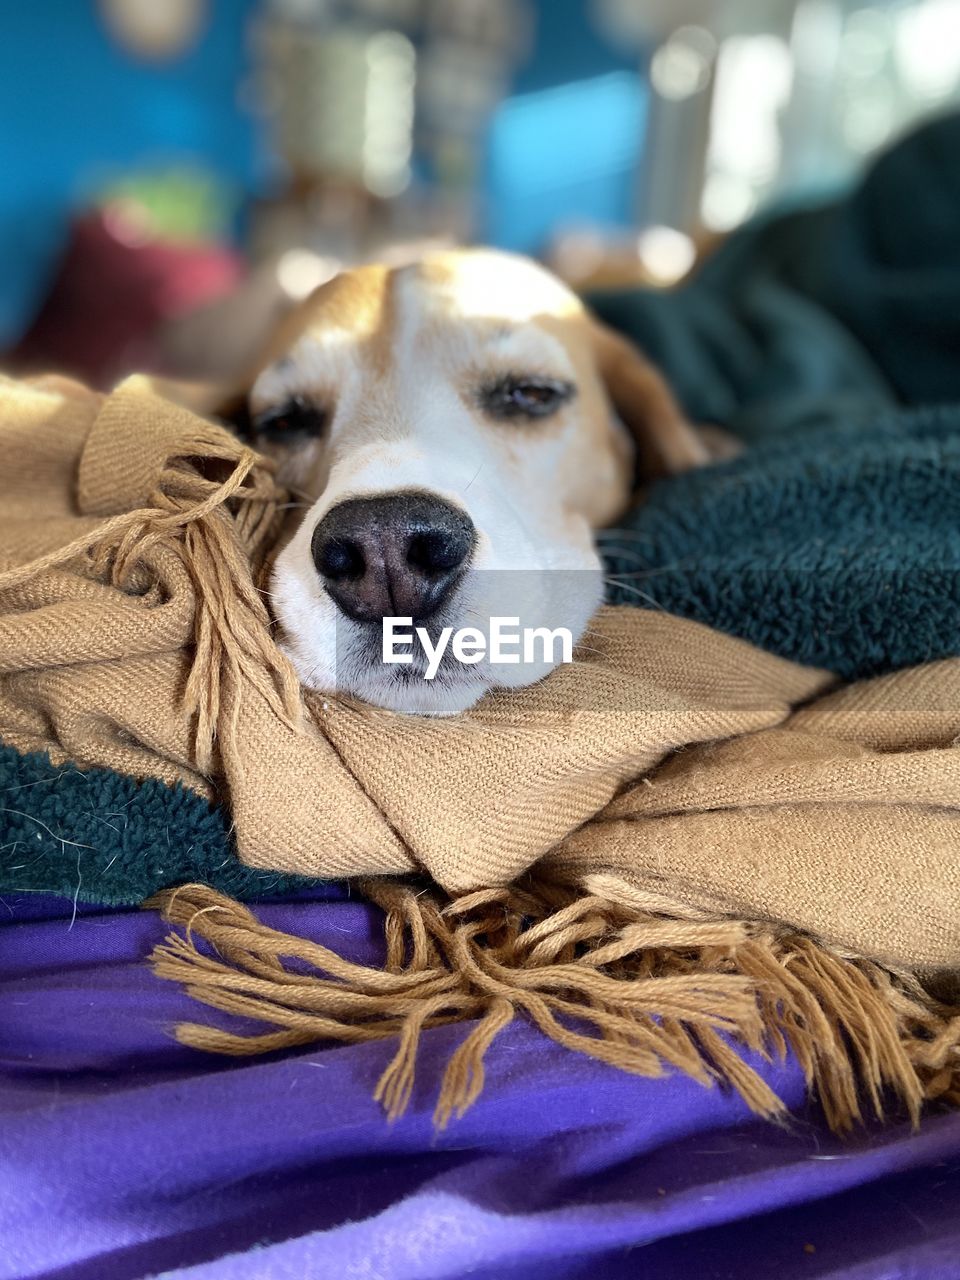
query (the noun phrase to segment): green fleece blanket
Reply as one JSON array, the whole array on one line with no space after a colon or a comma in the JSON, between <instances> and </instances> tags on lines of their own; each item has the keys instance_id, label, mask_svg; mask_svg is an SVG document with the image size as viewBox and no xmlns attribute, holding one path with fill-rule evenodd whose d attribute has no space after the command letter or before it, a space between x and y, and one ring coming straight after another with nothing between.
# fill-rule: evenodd
<instances>
[{"instance_id":1,"label":"green fleece blanket","mask_svg":"<svg viewBox=\"0 0 960 1280\"><path fill-rule=\"evenodd\" d=\"M612 572L611 597L689 616L800 662L824 666L852 679L960 653L960 165L960 116L933 123L881 158L851 197L832 206L763 220L735 234L687 286L669 295L624 291L591 299L603 317L632 336L663 367L694 420L721 424L747 441L750 450L732 463L657 486L619 532L605 536Z\"/></svg>"},{"instance_id":2,"label":"green fleece blanket","mask_svg":"<svg viewBox=\"0 0 960 1280\"><path fill-rule=\"evenodd\" d=\"M628 291L590 299L603 317L635 338L665 371L694 419L723 425L743 437L750 449L734 461L657 485L618 530L604 534L612 601L682 613L790 658L856 678L960 653L960 166L960 116L930 124L879 160L856 193L833 206L764 219L735 234L687 286L668 294ZM239 897L256 898L289 889L291 882L241 867L232 857L224 818L190 793L97 770L54 768L44 759L0 749L0 892L53 891L103 903L134 903L162 887L198 878Z\"/></svg>"}]
</instances>

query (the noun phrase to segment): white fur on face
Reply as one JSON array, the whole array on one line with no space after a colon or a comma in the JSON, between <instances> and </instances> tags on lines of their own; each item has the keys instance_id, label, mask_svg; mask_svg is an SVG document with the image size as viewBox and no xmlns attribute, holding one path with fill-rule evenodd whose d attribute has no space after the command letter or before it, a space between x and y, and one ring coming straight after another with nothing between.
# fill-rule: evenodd
<instances>
[{"instance_id":1,"label":"white fur on face","mask_svg":"<svg viewBox=\"0 0 960 1280\"><path fill-rule=\"evenodd\" d=\"M348 620L328 594L312 560L311 541L318 523L342 500L416 491L435 495L468 513L478 534L471 563L443 610L443 625L487 627L491 616L516 617L521 627L567 628L578 641L602 598L602 574L589 519L570 491L574 474L578 493L595 485L622 488L614 453L590 448L577 399L546 421L486 421L477 406L475 390L493 375L530 374L576 382L576 372L564 344L532 320L550 307L579 305L555 279L526 261L493 254L463 255L470 264L468 283L426 281L415 268L396 272L391 281L390 326L373 357L368 339L332 318L305 331L282 359L262 372L250 393L255 414L297 395L329 407L332 415L322 439L289 458L289 472L316 499L275 563L271 592L287 650L305 687L346 692L393 710L433 715L453 715L473 705L487 689L528 684L544 676L554 663L505 665L444 663L434 680L424 681L416 669L382 664L379 629ZM503 324L503 312L483 310L496 302L497 282L514 301Z\"/></svg>"}]
</instances>

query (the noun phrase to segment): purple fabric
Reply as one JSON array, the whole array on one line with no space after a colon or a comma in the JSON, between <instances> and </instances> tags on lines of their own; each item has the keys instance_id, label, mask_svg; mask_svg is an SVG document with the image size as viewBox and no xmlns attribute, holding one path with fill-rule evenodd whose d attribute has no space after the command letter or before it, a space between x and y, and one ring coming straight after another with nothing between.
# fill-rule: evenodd
<instances>
[{"instance_id":1,"label":"purple fabric","mask_svg":"<svg viewBox=\"0 0 960 1280\"><path fill-rule=\"evenodd\" d=\"M828 1136L805 1101L797 1064L763 1065L764 1075L797 1112L788 1128L755 1121L735 1097L681 1078L635 1079L556 1047L523 1023L509 1028L489 1052L486 1090L478 1105L441 1135L433 1134L430 1119L439 1072L463 1028L441 1028L427 1034L411 1112L389 1127L370 1094L391 1050L383 1044L301 1051L261 1061L224 1061L181 1048L170 1037L171 1024L198 1011L173 985L153 978L142 959L164 930L153 914L80 909L72 921L73 904L20 897L0 906L0 1277L114 1280L160 1274L194 1280L301 1280L306 1276L507 1280L515 1277L845 1277L850 1280L960 1276L960 1116L934 1114L915 1135L902 1125L841 1142ZM379 922L370 907L342 898L273 905L262 910L270 924L325 941L357 960L377 959Z\"/></svg>"}]
</instances>

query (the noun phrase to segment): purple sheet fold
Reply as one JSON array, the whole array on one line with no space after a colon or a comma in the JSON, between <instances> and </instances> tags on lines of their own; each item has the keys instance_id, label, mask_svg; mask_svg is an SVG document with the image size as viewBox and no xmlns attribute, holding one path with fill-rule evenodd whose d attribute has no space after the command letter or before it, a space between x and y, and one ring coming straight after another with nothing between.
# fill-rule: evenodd
<instances>
[{"instance_id":1,"label":"purple sheet fold","mask_svg":"<svg viewBox=\"0 0 960 1280\"><path fill-rule=\"evenodd\" d=\"M808 1105L797 1063L761 1064L763 1074L797 1113L789 1128L753 1120L737 1098L678 1077L640 1080L563 1050L523 1023L514 1024L493 1045L481 1102L441 1135L430 1121L440 1072L463 1027L437 1028L425 1036L411 1112L391 1127L370 1095L392 1049L383 1044L308 1050L249 1062L208 1057L175 1044L169 1030L178 1019L207 1015L171 984L155 980L142 959L165 930L152 913L79 910L71 925L72 904L23 896L0 907L0 1280L121 1280L159 1274L201 1280L361 1276L387 1280L535 1277L846 1277L850 1280L960 1275L960 1116L930 1115L918 1135L898 1125L841 1142L827 1134ZM355 900L314 898L262 908L267 923L317 939L367 963L379 957L378 919L372 908Z\"/></svg>"}]
</instances>

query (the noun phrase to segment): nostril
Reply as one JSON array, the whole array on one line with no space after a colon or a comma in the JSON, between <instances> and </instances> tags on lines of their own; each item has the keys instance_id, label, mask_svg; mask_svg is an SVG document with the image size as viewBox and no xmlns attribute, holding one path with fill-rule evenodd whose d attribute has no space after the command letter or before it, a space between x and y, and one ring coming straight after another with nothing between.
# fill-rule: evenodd
<instances>
[{"instance_id":1,"label":"nostril","mask_svg":"<svg viewBox=\"0 0 960 1280\"><path fill-rule=\"evenodd\" d=\"M368 498L345 499L330 508L316 526L311 537L311 555L324 590L344 615L364 624L390 616L409 616L422 620L433 615L453 589L471 557L476 540L476 529L467 514L431 494L400 493Z\"/></svg>"},{"instance_id":2,"label":"nostril","mask_svg":"<svg viewBox=\"0 0 960 1280\"><path fill-rule=\"evenodd\" d=\"M316 565L323 576L336 581L362 577L366 569L366 563L362 548L357 542L344 538L330 538L321 544L315 556Z\"/></svg>"},{"instance_id":3,"label":"nostril","mask_svg":"<svg viewBox=\"0 0 960 1280\"><path fill-rule=\"evenodd\" d=\"M448 571L461 565L466 557L471 545L470 540L455 533L441 530L427 530L413 535L408 545L406 556L407 563L413 568L428 572Z\"/></svg>"}]
</instances>

